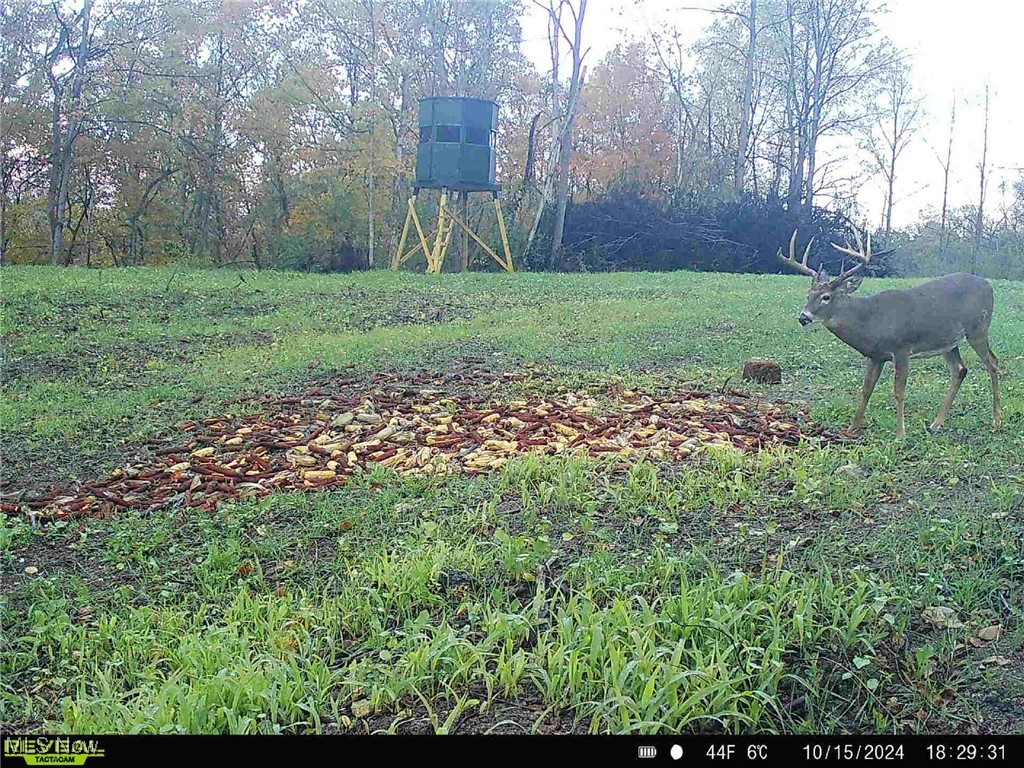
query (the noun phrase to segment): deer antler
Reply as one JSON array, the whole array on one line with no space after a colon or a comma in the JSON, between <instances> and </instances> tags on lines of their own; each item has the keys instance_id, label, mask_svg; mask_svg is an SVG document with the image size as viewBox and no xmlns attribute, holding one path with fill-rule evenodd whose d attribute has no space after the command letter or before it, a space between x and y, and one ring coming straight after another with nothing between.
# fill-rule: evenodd
<instances>
[{"instance_id":1,"label":"deer antler","mask_svg":"<svg viewBox=\"0 0 1024 768\"><path fill-rule=\"evenodd\" d=\"M853 267L843 272L831 282L836 285L848 279L866 267L872 258L871 245L871 237L870 232L867 233L866 246L859 233L855 228L854 233L857 245L857 250L853 249L847 240L846 248L831 242L832 247L844 254L850 255L861 261Z\"/></svg>"},{"instance_id":2,"label":"deer antler","mask_svg":"<svg viewBox=\"0 0 1024 768\"><path fill-rule=\"evenodd\" d=\"M777 258L782 262L791 268L801 273L816 277L818 273L808 265L809 254L814 241L813 236L806 247L801 260L797 261L795 251L798 230L794 230L789 246L789 257L784 255L781 247L778 249Z\"/></svg>"}]
</instances>

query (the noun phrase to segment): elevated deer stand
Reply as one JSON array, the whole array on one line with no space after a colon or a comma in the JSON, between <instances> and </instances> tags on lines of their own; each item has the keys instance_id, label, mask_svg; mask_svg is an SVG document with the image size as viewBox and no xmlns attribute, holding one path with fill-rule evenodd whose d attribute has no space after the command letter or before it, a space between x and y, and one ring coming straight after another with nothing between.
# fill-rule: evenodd
<instances>
[{"instance_id":1,"label":"elevated deer stand","mask_svg":"<svg viewBox=\"0 0 1024 768\"><path fill-rule=\"evenodd\" d=\"M398 247L391 260L391 269L397 269L421 250L426 257L428 274L440 273L456 227L461 230L460 269L468 269L470 237L507 272L514 272L514 267L499 197L500 186L496 179L496 143L498 123L498 105L490 100L468 98L430 97L419 101L419 135L413 193L408 202L408 212ZM491 193L502 243L503 255L499 255L469 224L468 195L474 192ZM440 190L436 231L428 239L416 209L417 198L422 189ZM411 226L415 228L418 241L407 250ZM449 204L452 193L458 193L459 211Z\"/></svg>"},{"instance_id":2,"label":"elevated deer stand","mask_svg":"<svg viewBox=\"0 0 1024 768\"><path fill-rule=\"evenodd\" d=\"M469 259L468 238L472 239L507 272L515 272L498 192L492 192L494 208L502 243L503 256L493 249L473 230L468 221L468 191L462 191L459 195L461 204L459 213L455 212L454 207L449 205L449 189L442 189L439 202L437 228L432 238L427 237L416 209L416 203L419 190L414 190L414 194L408 199L408 211L398 247L392 259L391 268L396 270L421 250L426 256L428 274L440 274L456 225L460 228L462 237L461 258L461 269L468 268ZM411 224L415 228L419 240L412 247L406 250Z\"/></svg>"}]
</instances>

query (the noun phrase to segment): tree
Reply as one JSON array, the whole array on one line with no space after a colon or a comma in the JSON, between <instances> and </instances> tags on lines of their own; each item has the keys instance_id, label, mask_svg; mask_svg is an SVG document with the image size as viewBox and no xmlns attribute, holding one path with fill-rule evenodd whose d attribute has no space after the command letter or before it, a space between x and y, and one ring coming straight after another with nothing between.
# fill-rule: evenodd
<instances>
[{"instance_id":1,"label":"tree","mask_svg":"<svg viewBox=\"0 0 1024 768\"><path fill-rule=\"evenodd\" d=\"M298 4L269 0L51 0L11 0L0 9L3 60L0 64L0 261L127 265L177 262L328 269L367 267L398 240L419 141L416 101L430 95L481 97L499 101L498 175L508 197L513 247L532 246L530 265L561 269L583 261L578 248L596 233L569 227L603 227L600 217L633 196L637 213L662 205L667 219L687 210L694 243L718 249L757 221L766 242L787 228L820 219L823 199L841 217L856 209L857 179L836 172L850 165L832 138L867 135L886 187L885 231L902 244L914 233L893 230L904 148L918 116L908 73L892 74L898 52L878 33L876 0L726 0L711 12L715 21L691 47L671 22L651 31L642 42L625 42L598 62L590 62L583 25L592 23L586 0L532 0L548 23L551 71L537 71L522 54L521 0L311 0ZM982 156L980 205L948 211L954 113L947 152L942 223L934 230L964 259L983 232L985 251L974 245L977 270L988 273L1010 264L1014 246L1012 205L991 221L987 140ZM695 252L686 264L743 270L757 259L733 244L727 258ZM474 227L493 222L483 198L457 201ZM448 252L462 269L473 257L464 240ZM427 221L438 196L424 191L418 204ZM628 267L630 248L599 260ZM571 194L591 212L577 217ZM718 223L702 226L704 211ZM934 239L930 219L921 230Z\"/></svg>"},{"instance_id":2,"label":"tree","mask_svg":"<svg viewBox=\"0 0 1024 768\"><path fill-rule=\"evenodd\" d=\"M47 117L50 111L39 77L40 62L35 49L48 33L51 20L47 15L51 10L35 3L21 2L0 5L0 136L0 264L7 263L21 246L27 249L50 251L50 242L29 243L31 233L23 221L33 219L34 195L46 173L50 135L46 133Z\"/></svg>"},{"instance_id":3,"label":"tree","mask_svg":"<svg viewBox=\"0 0 1024 768\"><path fill-rule=\"evenodd\" d=\"M822 137L855 133L873 120L870 98L889 62L896 58L896 51L876 30L875 19L879 11L870 0L739 0L732 5L706 10L721 17L695 47L697 62L684 103L689 102L693 123L702 125L693 135L698 145L690 144L690 156L700 147L703 157L688 164L706 167L706 189L729 189L734 196L748 186L775 200L785 194L790 207L811 210L817 195L829 187L828 160L819 156ZM671 71L663 33L652 34L661 71L672 72L672 83L687 80Z\"/></svg>"},{"instance_id":4,"label":"tree","mask_svg":"<svg viewBox=\"0 0 1024 768\"><path fill-rule=\"evenodd\" d=\"M945 161L939 156L939 161L943 169L943 189L939 243L940 250L944 253L946 246L948 199L950 173L952 166L952 154L956 116L957 97L954 92L951 107L948 140Z\"/></svg>"},{"instance_id":5,"label":"tree","mask_svg":"<svg viewBox=\"0 0 1024 768\"><path fill-rule=\"evenodd\" d=\"M868 149L884 179L886 186L884 217L885 244L890 242L892 231L892 219L897 162L917 131L922 100L914 95L908 65L896 59L882 77L880 96L880 107L868 136Z\"/></svg>"},{"instance_id":6,"label":"tree","mask_svg":"<svg viewBox=\"0 0 1024 768\"><path fill-rule=\"evenodd\" d=\"M742 192L753 117L753 93L758 33L757 16L757 0L750 0L749 11L744 18L747 29L747 45L744 63L744 72L739 131L739 135L733 165L733 183L735 192Z\"/></svg>"},{"instance_id":7,"label":"tree","mask_svg":"<svg viewBox=\"0 0 1024 768\"><path fill-rule=\"evenodd\" d=\"M377 104L377 58L378 54L377 23L375 11L374 0L366 0L366 5L370 31L370 69L369 73L371 114L369 129L369 153L368 206L368 266L372 269L375 263L376 187L377 170L376 159L376 136L377 126L376 122Z\"/></svg>"},{"instance_id":8,"label":"tree","mask_svg":"<svg viewBox=\"0 0 1024 768\"><path fill-rule=\"evenodd\" d=\"M573 5L573 0L548 0L545 7L535 0L539 7L544 8L548 14L549 43L551 48L552 66L551 87L553 123L557 128L552 147L550 168L555 169L555 214L551 250L551 262L557 264L560 260L565 217L569 194L569 177L573 148L573 131L586 72L583 62L588 51L583 49L582 31L588 0L576 0L577 5ZM572 60L572 66L567 93L562 97L558 76L560 39L566 40ZM547 193L542 199L528 243L532 241L542 214ZM566 17L571 17L571 25Z\"/></svg>"},{"instance_id":9,"label":"tree","mask_svg":"<svg viewBox=\"0 0 1024 768\"><path fill-rule=\"evenodd\" d=\"M876 10L869 0L809 0L804 16L807 44L805 48L808 71L803 100L808 107L806 124L802 127L806 134L806 169L804 205L810 211L817 191L818 151L820 139L827 134L852 130L864 115L851 106L879 75L890 67L896 53L887 41L877 41L874 17Z\"/></svg>"},{"instance_id":10,"label":"tree","mask_svg":"<svg viewBox=\"0 0 1024 768\"><path fill-rule=\"evenodd\" d=\"M651 70L670 91L672 104L671 110L674 145L675 170L673 188L673 194L678 197L682 193L694 154L689 151L695 131L695 125L691 114L684 46L678 29L673 27L669 30L650 30L649 36L655 57Z\"/></svg>"},{"instance_id":11,"label":"tree","mask_svg":"<svg viewBox=\"0 0 1024 768\"><path fill-rule=\"evenodd\" d=\"M666 113L672 110L662 85L651 68L640 65L650 58L649 48L640 42L617 47L595 66L580 104L577 123L578 135L574 152L573 174L579 188L589 197L615 190L628 189L648 197L662 198L673 190L673 179L665 177L666 169L672 168L673 141L666 127ZM626 92L631 96L627 99L621 98Z\"/></svg>"},{"instance_id":12,"label":"tree","mask_svg":"<svg viewBox=\"0 0 1024 768\"><path fill-rule=\"evenodd\" d=\"M989 86L985 85L982 157L978 165L979 175L979 200L976 212L972 253L972 272L976 274L978 270L978 256L981 245L984 228L984 209L986 190L987 157L988 145L989 111Z\"/></svg>"},{"instance_id":13,"label":"tree","mask_svg":"<svg viewBox=\"0 0 1024 768\"><path fill-rule=\"evenodd\" d=\"M732 143L732 148L728 150L732 191L736 196L743 192L750 157L755 107L755 82L758 75L758 52L759 36L764 27L758 23L758 0L743 0L732 7L683 9L704 11L724 17L726 21L713 26L708 45L698 46L703 55L704 111L707 122L707 149L709 158L714 154L712 121L714 97L724 91L736 91L735 104L726 104L723 110L728 119L718 122L727 126L729 137L723 137L722 145ZM653 36L662 66L671 74L675 74L657 45L661 35L656 32ZM669 80L674 84L681 82L682 77L674 76ZM742 59L734 63L731 58L735 52ZM735 78L740 81L734 89L729 81ZM746 38L742 44L737 40L741 35ZM678 49L678 32L674 29L675 35Z\"/></svg>"},{"instance_id":14,"label":"tree","mask_svg":"<svg viewBox=\"0 0 1024 768\"><path fill-rule=\"evenodd\" d=\"M68 222L69 188L75 156L75 146L81 133L84 119L83 106L83 91L86 81L86 70L92 50L90 27L92 0L84 0L82 10L69 20L62 16L61 12L55 5L53 9L59 29L56 40L45 55L46 71L52 94L52 131L50 188L47 208L50 231L50 260L53 265L65 264L64 237ZM60 72L61 63L70 58L72 67L65 75Z\"/></svg>"}]
</instances>

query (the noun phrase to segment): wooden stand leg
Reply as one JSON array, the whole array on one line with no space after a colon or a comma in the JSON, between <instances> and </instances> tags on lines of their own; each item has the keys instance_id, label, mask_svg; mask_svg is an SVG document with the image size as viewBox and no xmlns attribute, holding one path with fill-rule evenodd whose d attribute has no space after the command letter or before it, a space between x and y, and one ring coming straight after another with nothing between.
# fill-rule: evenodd
<instances>
[{"instance_id":1,"label":"wooden stand leg","mask_svg":"<svg viewBox=\"0 0 1024 768\"><path fill-rule=\"evenodd\" d=\"M494 204L505 257L505 262L501 264L509 273L514 272L514 266L509 244L500 201L496 195L494 198Z\"/></svg>"}]
</instances>

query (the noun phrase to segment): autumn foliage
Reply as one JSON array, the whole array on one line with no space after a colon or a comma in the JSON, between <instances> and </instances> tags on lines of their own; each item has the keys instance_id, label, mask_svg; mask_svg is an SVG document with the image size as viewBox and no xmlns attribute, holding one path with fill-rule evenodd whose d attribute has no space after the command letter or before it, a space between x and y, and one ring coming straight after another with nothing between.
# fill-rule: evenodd
<instances>
[{"instance_id":1,"label":"autumn foliage","mask_svg":"<svg viewBox=\"0 0 1024 768\"><path fill-rule=\"evenodd\" d=\"M395 0L237 1L67 0L52 5L15 0L3 12L4 65L0 73L2 210L0 260L4 263L233 266L338 271L388 264L404 221L418 139L416 101L425 96L483 97L499 103L498 169L516 261L528 269L672 269L767 270L764 258L796 225L842 236L865 216L857 198L867 176L838 174L828 148L840 138L871 147L890 181L887 214L899 196L895 150L883 158L885 146L903 147L912 135L915 109L902 112L906 135L887 144L877 135L887 104L914 104L912 81L895 46L880 33L872 0L739 2L720 8L696 44L682 44L679 31L689 17L625 40L596 59L589 36L582 0L538 3L563 29L545 42L556 54L549 71L528 58L523 5L515 0ZM926 214L920 225L901 233L885 227L903 271L954 269L970 258L992 275L1018 276L1024 217L1024 182L997 222L969 208ZM678 248L661 248L644 230L674 231L680 218L691 220ZM497 243L492 214L483 198L470 207L470 222ZM624 212L657 211L653 217L609 222L602 210L622 206ZM436 210L437 195L429 192L419 202L428 222ZM487 257L474 246L474 268L492 268ZM900 101L883 97L899 83Z\"/></svg>"}]
</instances>

